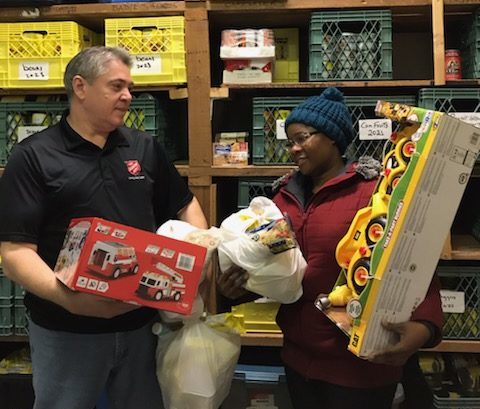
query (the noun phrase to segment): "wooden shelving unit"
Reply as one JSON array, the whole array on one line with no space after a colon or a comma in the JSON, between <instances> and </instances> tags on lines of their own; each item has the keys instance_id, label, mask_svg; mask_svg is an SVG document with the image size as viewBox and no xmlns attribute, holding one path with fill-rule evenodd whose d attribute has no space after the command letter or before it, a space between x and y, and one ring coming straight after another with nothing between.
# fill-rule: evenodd
<instances>
[{"instance_id":1,"label":"wooden shelving unit","mask_svg":"<svg viewBox=\"0 0 480 409\"><path fill-rule=\"evenodd\" d=\"M460 0L405 0L401 2L389 0L346 0L341 3L341 8L363 9L378 8L388 8L392 10L394 24L403 31L413 30L427 31L431 35L432 55L432 75L428 78L379 81L352 81L277 83L265 85L246 85L226 86L212 83L211 66L215 64L210 42L212 26L247 22L251 25L287 24L292 27L297 21L305 21L312 10L340 8L337 0L270 0L264 1L202 0L152 2L62 5L47 7L13 7L1 9L0 22L72 20L98 32L103 30L104 19L141 16L184 15L186 19L186 42L188 75L187 84L164 87L138 87L138 91L168 91L171 98L188 98L189 159L188 164L176 164L182 176L187 177L192 190L199 200L211 225L217 224L217 189L213 179L233 177L264 176L281 176L291 170L293 166L252 166L229 168L212 166L212 131L211 114L212 100L228 98L233 93L275 92L279 90L292 90L300 92L334 86L351 89L357 88L368 94L380 89L399 90L445 85L444 53L445 47L445 17L467 15L480 5L480 1ZM480 245L470 237L453 235L445 251L445 258L457 260L480 260ZM243 345L281 346L282 336L277 334L248 334L243 337ZM480 352L480 341L444 341L435 351ZM55 93L64 93L61 89L47 90L22 90L2 89L0 95L15 95ZM480 80L464 80L446 85L479 86ZM0 341L24 342L26 337L0 337Z\"/></svg>"}]
</instances>

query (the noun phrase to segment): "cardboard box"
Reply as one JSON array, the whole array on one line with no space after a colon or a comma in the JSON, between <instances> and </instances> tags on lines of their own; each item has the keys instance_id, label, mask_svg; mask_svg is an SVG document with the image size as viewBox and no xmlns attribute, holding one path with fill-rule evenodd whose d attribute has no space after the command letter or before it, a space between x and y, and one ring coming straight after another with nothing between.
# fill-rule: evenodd
<instances>
[{"instance_id":1,"label":"cardboard box","mask_svg":"<svg viewBox=\"0 0 480 409\"><path fill-rule=\"evenodd\" d=\"M98 218L79 218L72 219L54 269L58 279L71 289L159 309L185 314L190 314L199 283L206 255L206 248Z\"/></svg>"},{"instance_id":2,"label":"cardboard box","mask_svg":"<svg viewBox=\"0 0 480 409\"><path fill-rule=\"evenodd\" d=\"M346 236L339 242L336 252L337 260L342 268L339 278L328 298L319 295L316 305L350 337L349 350L357 356L364 357L375 351L379 351L398 341L397 336L381 327L381 321L402 322L409 320L412 312L423 300L427 292L443 247L476 159L480 145L480 133L477 128L445 114L419 108L379 101L376 108L377 113L404 124L404 128L391 136L396 143L395 148L386 155L383 172L369 206L360 210L355 217Z\"/></svg>"},{"instance_id":3,"label":"cardboard box","mask_svg":"<svg viewBox=\"0 0 480 409\"><path fill-rule=\"evenodd\" d=\"M276 366L250 365L237 365L229 394L222 404L222 408L231 409L292 409L292 405L287 387L284 368Z\"/></svg>"},{"instance_id":4,"label":"cardboard box","mask_svg":"<svg viewBox=\"0 0 480 409\"><path fill-rule=\"evenodd\" d=\"M248 165L248 142L236 142L230 143L226 142L222 143L216 141L213 145L213 166L244 166Z\"/></svg>"}]
</instances>

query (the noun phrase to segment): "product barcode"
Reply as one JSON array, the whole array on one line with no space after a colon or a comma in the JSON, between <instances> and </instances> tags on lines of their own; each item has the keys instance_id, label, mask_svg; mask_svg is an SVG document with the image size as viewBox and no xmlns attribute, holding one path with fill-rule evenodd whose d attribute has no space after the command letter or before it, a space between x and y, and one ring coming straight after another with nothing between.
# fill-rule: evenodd
<instances>
[{"instance_id":1,"label":"product barcode","mask_svg":"<svg viewBox=\"0 0 480 409\"><path fill-rule=\"evenodd\" d=\"M471 142L473 145L477 145L479 141L480 138L480 134L474 132L471 137Z\"/></svg>"},{"instance_id":2,"label":"product barcode","mask_svg":"<svg viewBox=\"0 0 480 409\"><path fill-rule=\"evenodd\" d=\"M187 254L181 253L180 253L177 260L177 264L176 267L180 269L188 271L192 271L194 266L195 258L196 257Z\"/></svg>"}]
</instances>

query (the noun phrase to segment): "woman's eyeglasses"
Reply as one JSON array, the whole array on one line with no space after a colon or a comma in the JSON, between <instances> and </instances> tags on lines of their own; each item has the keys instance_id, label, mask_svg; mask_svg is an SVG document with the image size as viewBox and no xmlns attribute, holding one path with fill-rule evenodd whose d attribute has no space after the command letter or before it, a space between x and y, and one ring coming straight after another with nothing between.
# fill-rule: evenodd
<instances>
[{"instance_id":1,"label":"woman's eyeglasses","mask_svg":"<svg viewBox=\"0 0 480 409\"><path fill-rule=\"evenodd\" d=\"M287 139L286 143L286 147L290 149L294 147L296 145L301 146L312 136L321 132L316 130L315 131L307 132L302 132L294 134L292 137Z\"/></svg>"}]
</instances>

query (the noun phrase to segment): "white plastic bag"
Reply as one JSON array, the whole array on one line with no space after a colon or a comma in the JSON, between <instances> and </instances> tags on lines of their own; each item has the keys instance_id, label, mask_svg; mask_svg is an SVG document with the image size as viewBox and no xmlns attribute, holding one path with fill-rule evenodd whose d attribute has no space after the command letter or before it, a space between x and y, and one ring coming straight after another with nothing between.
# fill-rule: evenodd
<instances>
[{"instance_id":1,"label":"white plastic bag","mask_svg":"<svg viewBox=\"0 0 480 409\"><path fill-rule=\"evenodd\" d=\"M278 208L270 199L263 197L256 197L251 202L249 208L241 210L225 219L220 226L221 240L218 250L220 268L222 272L234 265L244 268L250 275L245 287L248 290L282 303L292 303L299 299L303 293L302 286L303 277L306 267L306 262L299 248L296 247L274 254L268 246L252 239L252 235L248 231L258 232L263 226L267 226L273 221L285 218Z\"/></svg>"},{"instance_id":2,"label":"white plastic bag","mask_svg":"<svg viewBox=\"0 0 480 409\"><path fill-rule=\"evenodd\" d=\"M200 229L186 222L178 220L169 220L158 228L156 233L163 236L200 245L207 248L207 253L200 281L201 282L206 278L206 272L209 267L213 253L219 245L220 239L220 235L216 226L209 229ZM163 310L158 310L163 322L172 322L184 320L185 315ZM203 311L204 305L200 295L197 293L190 317L199 318Z\"/></svg>"},{"instance_id":3,"label":"white plastic bag","mask_svg":"<svg viewBox=\"0 0 480 409\"><path fill-rule=\"evenodd\" d=\"M162 392L165 409L217 409L229 393L231 383L240 351L240 336L235 333L224 332L210 328L203 320L187 321L181 329L174 333L168 333L164 336L159 336L157 351L157 376Z\"/></svg>"}]
</instances>

